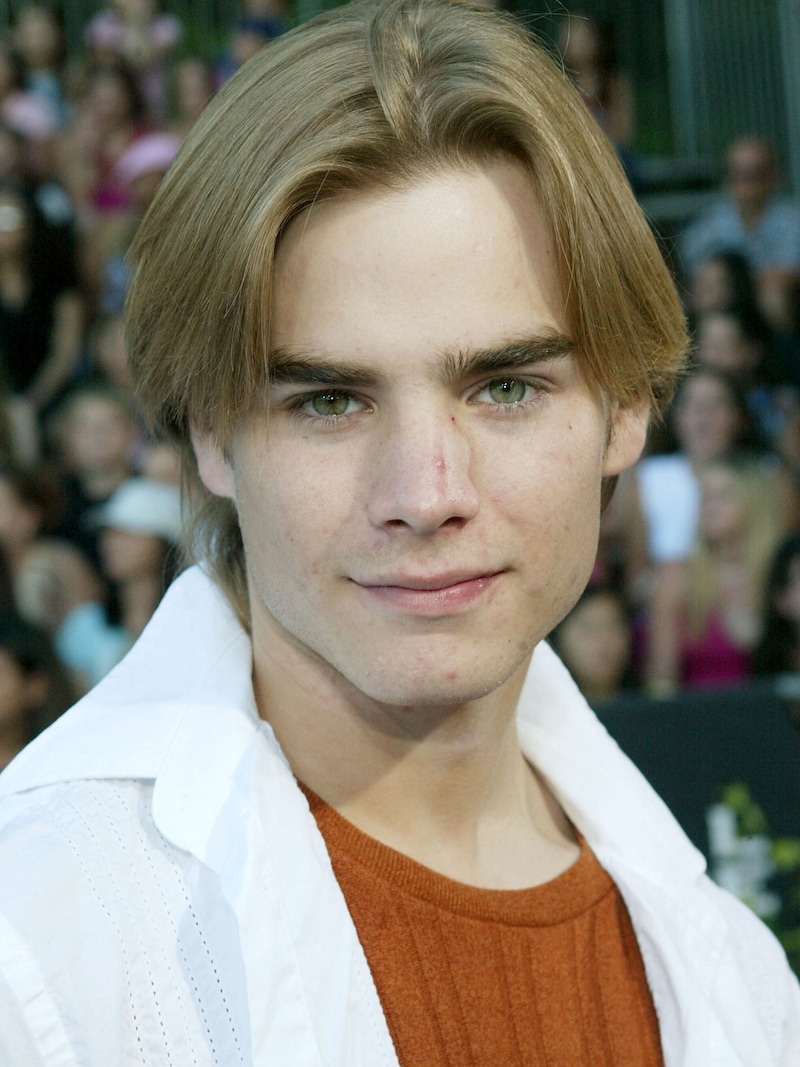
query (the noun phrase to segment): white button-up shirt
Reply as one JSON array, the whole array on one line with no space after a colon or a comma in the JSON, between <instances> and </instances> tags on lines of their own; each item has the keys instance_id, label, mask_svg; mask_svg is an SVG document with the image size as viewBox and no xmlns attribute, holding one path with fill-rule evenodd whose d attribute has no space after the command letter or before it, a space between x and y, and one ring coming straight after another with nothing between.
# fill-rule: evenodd
<instances>
[{"instance_id":1,"label":"white button-up shirt","mask_svg":"<svg viewBox=\"0 0 800 1067\"><path fill-rule=\"evenodd\" d=\"M239 1067L397 1067L396 1056L364 954L315 822L268 724L257 713L251 685L251 645L220 590L196 567L176 581L133 651L101 684L18 757L0 777L0 1061L1 1067L128 1067L132 1064ZM797 1067L800 1063L800 990L777 943L757 918L707 879L703 861L654 792L605 732L548 646L537 648L519 704L519 735L523 749L616 882L630 911L657 1010L666 1067Z\"/></svg>"}]
</instances>

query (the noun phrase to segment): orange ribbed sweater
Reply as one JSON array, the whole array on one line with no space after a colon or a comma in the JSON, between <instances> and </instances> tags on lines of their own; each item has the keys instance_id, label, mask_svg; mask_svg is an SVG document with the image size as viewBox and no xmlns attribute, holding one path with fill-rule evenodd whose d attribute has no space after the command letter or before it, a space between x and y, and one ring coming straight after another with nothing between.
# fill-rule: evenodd
<instances>
[{"instance_id":1,"label":"orange ribbed sweater","mask_svg":"<svg viewBox=\"0 0 800 1067\"><path fill-rule=\"evenodd\" d=\"M525 890L497 891L467 886L440 875L362 833L309 790L303 787L325 842L373 976L401 1067L663 1067L656 1015L630 919L618 889L583 840L581 857L571 868L547 884Z\"/></svg>"}]
</instances>

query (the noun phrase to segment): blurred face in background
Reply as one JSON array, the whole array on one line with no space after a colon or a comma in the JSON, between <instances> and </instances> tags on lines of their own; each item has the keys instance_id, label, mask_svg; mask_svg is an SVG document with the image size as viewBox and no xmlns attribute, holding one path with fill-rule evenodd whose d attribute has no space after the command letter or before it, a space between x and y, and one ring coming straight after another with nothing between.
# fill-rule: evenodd
<instances>
[{"instance_id":1,"label":"blurred face in background","mask_svg":"<svg viewBox=\"0 0 800 1067\"><path fill-rule=\"evenodd\" d=\"M732 281L728 269L723 261L717 258L709 258L701 263L698 267L695 275L691 296L691 305L695 313L701 314L711 311L721 310L730 306L733 298L733 290Z\"/></svg>"},{"instance_id":2,"label":"blurred face in background","mask_svg":"<svg viewBox=\"0 0 800 1067\"><path fill-rule=\"evenodd\" d=\"M611 590L600 590L587 593L558 628L557 647L559 652L582 692L589 697L609 698L619 691L632 654L632 635L629 621L619 596Z\"/></svg>"},{"instance_id":3,"label":"blurred face in background","mask_svg":"<svg viewBox=\"0 0 800 1067\"><path fill-rule=\"evenodd\" d=\"M89 113L103 128L114 127L134 120L135 104L125 77L114 70L102 70L95 72L89 86L86 101Z\"/></svg>"},{"instance_id":4,"label":"blurred face in background","mask_svg":"<svg viewBox=\"0 0 800 1067\"><path fill-rule=\"evenodd\" d=\"M754 341L748 340L744 335L740 324L735 316L722 312L711 312L702 317L697 328L697 356L702 364L720 369L742 378L746 378L754 372L760 360L761 354L760 346Z\"/></svg>"},{"instance_id":5,"label":"blurred face in background","mask_svg":"<svg viewBox=\"0 0 800 1067\"><path fill-rule=\"evenodd\" d=\"M730 148L727 161L727 183L731 197L744 214L753 214L761 211L776 189L778 182L778 171L774 156L768 144L754 138L738 142Z\"/></svg>"},{"instance_id":6,"label":"blurred face in background","mask_svg":"<svg viewBox=\"0 0 800 1067\"><path fill-rule=\"evenodd\" d=\"M131 416L123 406L111 398L86 396L75 401L62 429L61 438L70 468L76 473L100 471L127 466L134 438L134 425Z\"/></svg>"},{"instance_id":7,"label":"blurred face in background","mask_svg":"<svg viewBox=\"0 0 800 1067\"><path fill-rule=\"evenodd\" d=\"M696 463L702 463L721 456L735 445L744 430L744 417L729 390L722 381L709 374L699 374L694 378L686 381L676 402L673 418L674 430L682 450Z\"/></svg>"}]
</instances>

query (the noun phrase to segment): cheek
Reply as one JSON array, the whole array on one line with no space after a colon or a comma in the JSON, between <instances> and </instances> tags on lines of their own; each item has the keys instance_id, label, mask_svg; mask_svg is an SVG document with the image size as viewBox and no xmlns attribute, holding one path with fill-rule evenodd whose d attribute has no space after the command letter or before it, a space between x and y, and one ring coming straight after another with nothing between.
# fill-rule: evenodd
<instances>
[{"instance_id":1,"label":"cheek","mask_svg":"<svg viewBox=\"0 0 800 1067\"><path fill-rule=\"evenodd\" d=\"M334 465L317 464L305 456L301 465L287 456L273 455L268 463L236 474L235 495L248 560L253 570L257 570L272 583L285 584L293 579L297 584L319 572L334 540L341 532L351 494L334 483Z\"/></svg>"},{"instance_id":2,"label":"cheek","mask_svg":"<svg viewBox=\"0 0 800 1067\"><path fill-rule=\"evenodd\" d=\"M524 474L511 483L514 490L506 492L505 515L513 520L516 549L524 554L520 562L527 579L527 592L532 601L552 613L554 625L572 607L587 583L596 557L599 533L602 474L601 450L596 439L576 435L569 437L562 433L560 437L562 448L555 447L520 459L520 467Z\"/></svg>"}]
</instances>

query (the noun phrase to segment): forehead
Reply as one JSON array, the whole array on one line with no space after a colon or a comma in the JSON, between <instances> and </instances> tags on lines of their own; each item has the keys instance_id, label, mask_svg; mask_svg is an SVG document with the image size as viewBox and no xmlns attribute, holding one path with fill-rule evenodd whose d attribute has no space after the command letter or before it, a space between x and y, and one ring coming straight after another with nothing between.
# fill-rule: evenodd
<instances>
[{"instance_id":1,"label":"forehead","mask_svg":"<svg viewBox=\"0 0 800 1067\"><path fill-rule=\"evenodd\" d=\"M395 190L372 190L350 194L313 206L290 224L276 253L272 317L272 345L320 347L362 357L423 347L431 354L460 347L494 343L530 332L564 331L564 302L555 246L528 174L520 164L499 161L480 168L447 170L415 181Z\"/></svg>"}]
</instances>

